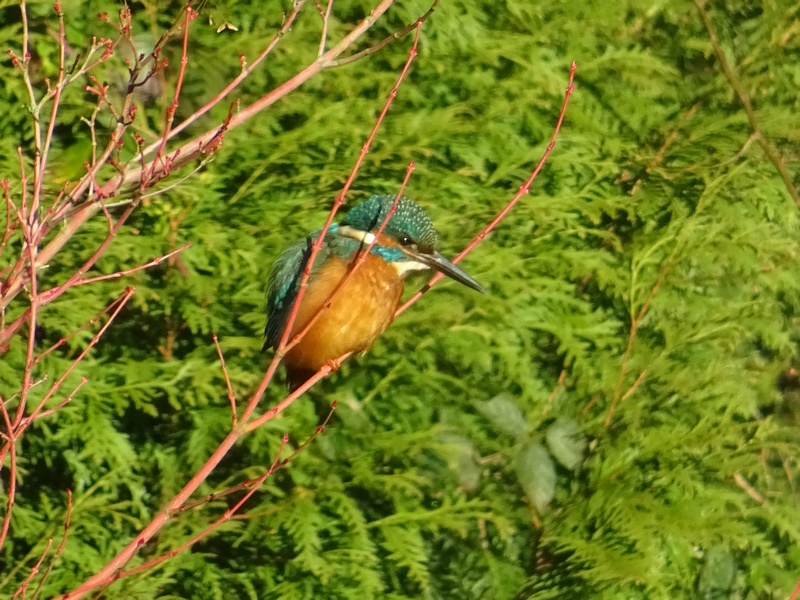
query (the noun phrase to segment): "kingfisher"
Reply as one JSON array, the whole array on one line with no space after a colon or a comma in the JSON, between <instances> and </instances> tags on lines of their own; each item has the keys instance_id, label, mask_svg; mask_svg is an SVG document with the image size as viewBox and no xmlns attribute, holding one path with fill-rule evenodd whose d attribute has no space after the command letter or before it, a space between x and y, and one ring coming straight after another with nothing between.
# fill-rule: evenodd
<instances>
[{"instance_id":1,"label":"kingfisher","mask_svg":"<svg viewBox=\"0 0 800 600\"><path fill-rule=\"evenodd\" d=\"M310 275L289 338L293 338L319 313L318 317L298 343L285 354L284 363L290 388L295 389L325 365L337 366L336 360L344 354L367 351L392 322L404 289L404 277L415 271L433 269L482 294L487 292L477 281L437 251L438 235L429 216L417 203L406 197L399 198L396 208L382 231L378 232L395 201L395 196L374 195L350 210L343 220L330 226L310 271ZM313 242L319 238L321 229L290 245L276 261L270 274L267 293L267 321L264 348L277 348L299 289L300 281L309 259ZM335 294L338 285L353 268L358 258L369 247L363 261Z\"/></svg>"}]
</instances>

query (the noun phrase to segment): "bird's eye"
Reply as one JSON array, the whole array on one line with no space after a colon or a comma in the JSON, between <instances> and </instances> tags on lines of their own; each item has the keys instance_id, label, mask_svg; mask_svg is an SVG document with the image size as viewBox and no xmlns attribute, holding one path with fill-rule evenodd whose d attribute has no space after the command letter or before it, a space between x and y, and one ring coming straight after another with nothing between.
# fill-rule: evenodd
<instances>
[{"instance_id":1,"label":"bird's eye","mask_svg":"<svg viewBox=\"0 0 800 600\"><path fill-rule=\"evenodd\" d=\"M404 235L399 238L399 243L403 246L409 246L413 244L413 240L408 236Z\"/></svg>"}]
</instances>

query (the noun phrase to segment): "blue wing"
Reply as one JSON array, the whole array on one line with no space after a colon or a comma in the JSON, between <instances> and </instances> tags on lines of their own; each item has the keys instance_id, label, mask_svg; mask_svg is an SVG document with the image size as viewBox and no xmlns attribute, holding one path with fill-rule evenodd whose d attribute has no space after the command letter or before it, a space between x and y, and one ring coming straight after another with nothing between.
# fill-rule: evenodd
<instances>
[{"instance_id":1,"label":"blue wing","mask_svg":"<svg viewBox=\"0 0 800 600\"><path fill-rule=\"evenodd\" d=\"M269 277L267 292L267 322L265 332L265 347L275 347L278 343L285 325L293 301L297 293L298 288L310 251L310 240L302 239L290 245L281 255L274 264Z\"/></svg>"},{"instance_id":2,"label":"blue wing","mask_svg":"<svg viewBox=\"0 0 800 600\"><path fill-rule=\"evenodd\" d=\"M309 257L315 235L295 242L288 247L275 262L269 277L267 292L267 322L265 330L265 340L264 349L271 347L276 347L279 342L293 303L298 291L301 278ZM312 269L312 277L317 266L323 264L328 254L327 244L323 244Z\"/></svg>"},{"instance_id":3,"label":"blue wing","mask_svg":"<svg viewBox=\"0 0 800 600\"><path fill-rule=\"evenodd\" d=\"M319 236L321 229L306 237L291 244L280 256L274 264L268 280L267 297L267 322L265 330L265 343L263 349L277 347L287 321L311 252L312 245ZM309 281L313 281L315 274L331 255L347 257L352 256L361 246L361 241L336 234L340 224L334 223L330 227L312 266Z\"/></svg>"}]
</instances>

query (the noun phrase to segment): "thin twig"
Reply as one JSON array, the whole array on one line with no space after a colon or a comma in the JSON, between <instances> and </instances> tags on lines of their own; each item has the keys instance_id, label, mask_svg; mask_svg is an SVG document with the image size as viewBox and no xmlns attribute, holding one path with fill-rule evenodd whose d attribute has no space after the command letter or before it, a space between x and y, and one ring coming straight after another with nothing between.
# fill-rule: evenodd
<instances>
[{"instance_id":1,"label":"thin twig","mask_svg":"<svg viewBox=\"0 0 800 600\"><path fill-rule=\"evenodd\" d=\"M59 65L56 85L54 92L46 135L40 156L34 157L38 165L39 178L34 184L32 210L34 219L38 213L41 197L44 176L47 166L48 155L52 142L62 92L64 88L65 62L66 37L63 10L60 0L55 0L54 9L58 16L59 32L58 38L59 56Z\"/></svg>"},{"instance_id":2,"label":"thin twig","mask_svg":"<svg viewBox=\"0 0 800 600\"><path fill-rule=\"evenodd\" d=\"M264 59L268 56L290 29L304 5L306 0L299 0L293 4L293 9L284 21L280 30L254 61L243 68L241 73L211 100L188 117L177 126L172 129L168 136L168 140L172 139L216 106L244 81ZM158 142L144 149L143 153L146 157L159 147Z\"/></svg>"},{"instance_id":3,"label":"thin twig","mask_svg":"<svg viewBox=\"0 0 800 600\"><path fill-rule=\"evenodd\" d=\"M736 485L742 489L754 500L761 505L766 505L767 503L763 496L754 488L749 483L739 472L735 472L733 476Z\"/></svg>"},{"instance_id":4,"label":"thin twig","mask_svg":"<svg viewBox=\"0 0 800 600\"><path fill-rule=\"evenodd\" d=\"M333 5L333 0L328 0L326 8L324 12L315 0L315 4L322 18L322 26L318 53L318 57L322 57L324 54L327 41L328 29L329 21Z\"/></svg>"},{"instance_id":5,"label":"thin twig","mask_svg":"<svg viewBox=\"0 0 800 600\"><path fill-rule=\"evenodd\" d=\"M84 375L72 391L60 402L50 409L43 410L36 416L36 420L42 419L55 413L71 402L74 397L81 388L88 382L88 377Z\"/></svg>"},{"instance_id":6,"label":"thin twig","mask_svg":"<svg viewBox=\"0 0 800 600\"><path fill-rule=\"evenodd\" d=\"M114 309L116 305L116 301L106 306L104 309L84 323L83 325L79 326L66 335L61 338L49 348L41 353L35 360L37 364L44 358L69 341L79 333L87 329L99 321L102 316Z\"/></svg>"},{"instance_id":7,"label":"thin twig","mask_svg":"<svg viewBox=\"0 0 800 600\"><path fill-rule=\"evenodd\" d=\"M541 170L554 147L566 114L569 101L574 91L574 78L577 67L577 62L573 61L570 67L568 85L566 89L560 112L548 145L529 177L520 187L515 195L487 226L483 228L463 250L453 259L452 263L457 264L475 248L508 214L524 196L528 194L531 186ZM436 273L424 286L397 309L395 316L399 316L415 303L440 280L445 276L441 273Z\"/></svg>"},{"instance_id":8,"label":"thin twig","mask_svg":"<svg viewBox=\"0 0 800 600\"><path fill-rule=\"evenodd\" d=\"M28 95L33 123L34 145L34 150L37 155L41 154L42 141L38 107L36 96L32 83L29 69L31 57L29 28L28 17L26 7L26 0L20 0L21 21L22 29L22 54L20 67L22 71L23 79Z\"/></svg>"},{"instance_id":9,"label":"thin twig","mask_svg":"<svg viewBox=\"0 0 800 600\"><path fill-rule=\"evenodd\" d=\"M606 428L610 426L612 419L617 407L621 400L622 387L628 372L628 364L633 351L633 347L639 328L645 317L655 296L659 290L672 266L672 260L668 260L666 265L662 270L657 281L651 289L645 301L642 305L638 312L632 319L627 343L611 403L604 422ZM640 375L635 384L634 390L644 377L646 369Z\"/></svg>"},{"instance_id":10,"label":"thin twig","mask_svg":"<svg viewBox=\"0 0 800 600\"><path fill-rule=\"evenodd\" d=\"M563 369L560 374L558 378L557 382L552 391L547 398L546 403L543 409L542 414L547 415L551 408L552 403L562 390L567 376L567 370Z\"/></svg>"},{"instance_id":11,"label":"thin twig","mask_svg":"<svg viewBox=\"0 0 800 600\"><path fill-rule=\"evenodd\" d=\"M622 397L621 396L620 402L622 402L629 398L632 394L636 391L643 381L647 373L647 369L644 369L637 378L634 383Z\"/></svg>"},{"instance_id":12,"label":"thin twig","mask_svg":"<svg viewBox=\"0 0 800 600\"><path fill-rule=\"evenodd\" d=\"M107 248L116 237L122 226L134 210L136 205L132 204L124 211L115 224L110 227L108 235L93 254L73 274L67 281L62 284L49 289L42 293L39 298L40 304L49 304L73 287L80 284L87 272L105 252ZM0 331L0 347L4 346L9 341L16 331L16 327L12 326ZM116 273L108 276L100 276L93 281L117 277ZM140 269L135 267L132 272ZM32 311L33 307L27 310Z\"/></svg>"},{"instance_id":13,"label":"thin twig","mask_svg":"<svg viewBox=\"0 0 800 600\"><path fill-rule=\"evenodd\" d=\"M135 287L129 286L118 299L114 301L116 308L111 314L106 322L92 338L81 352L65 370L62 374L53 384L49 390L25 419L24 423L29 424L36 420L46 404L59 390L65 381L78 365L83 361L85 357L97 343L111 324L117 317L122 309L135 292ZM83 384L82 382L73 392L73 395Z\"/></svg>"},{"instance_id":14,"label":"thin twig","mask_svg":"<svg viewBox=\"0 0 800 600\"><path fill-rule=\"evenodd\" d=\"M284 434L281 439L281 443L271 465L265 473L258 477L233 488L217 493L213 498L220 498L239 489L248 489L247 493L220 517L216 521L182 544L168 552L150 560L132 569L118 572L115 580L142 572L170 559L189 548L212 533L229 520L233 518L238 511L260 488L269 477L288 464L306 448L320 434L324 431L336 407L335 401L324 422L316 428L314 433L310 436L287 458L281 459L282 452L289 440L288 435Z\"/></svg>"},{"instance_id":15,"label":"thin twig","mask_svg":"<svg viewBox=\"0 0 800 600\"><path fill-rule=\"evenodd\" d=\"M200 171L203 167L207 166L213 157L209 157L205 160L201 161L199 165L189 173L177 181L168 186L140 196L138 200L143 200L155 197L164 194L186 182L189 179ZM109 205L105 205L109 208L125 205L129 203L137 201L135 198L120 203Z\"/></svg>"},{"instance_id":16,"label":"thin twig","mask_svg":"<svg viewBox=\"0 0 800 600\"><path fill-rule=\"evenodd\" d=\"M643 173L648 174L657 166L662 162L668 148L673 143L681 129L684 125L697 111L702 105L698 102L688 109L681 117L678 124L670 133L666 138L664 142L648 165ZM644 175L637 179L630 191L630 195L635 195L644 180Z\"/></svg>"},{"instance_id":17,"label":"thin twig","mask_svg":"<svg viewBox=\"0 0 800 600\"><path fill-rule=\"evenodd\" d=\"M250 430L246 426L278 370L279 360L274 359L266 371L259 385L239 416L239 422L221 442L204 464L183 487L134 539L123 548L115 557L77 588L61 596L61 600L74 600L113 581L143 545L160 531L168 521L175 510L180 508L216 467L238 440ZM338 44L326 53L323 59L259 101L247 108L247 118L275 101L299 85L313 74L324 68L327 60L333 60L360 37L392 4L394 0L382 0L369 15ZM77 214L66 226L75 230L98 209L91 204L91 208ZM330 372L330 367L323 367L319 374L300 387L303 391L316 381ZM66 240L61 241L57 238L42 252L55 253ZM230 124L244 122L243 111L230 117ZM209 136L201 136L192 143L202 148L209 140ZM292 403L285 402L271 410L277 412ZM328 228L334 217L333 210L329 216ZM348 181L355 179L355 168ZM386 106L379 119L384 118ZM119 182L112 183L107 185L119 186ZM216 130L211 138L219 135ZM362 154L367 153L362 147ZM397 92L393 89L392 96ZM362 156L357 165L361 164Z\"/></svg>"},{"instance_id":18,"label":"thin twig","mask_svg":"<svg viewBox=\"0 0 800 600\"><path fill-rule=\"evenodd\" d=\"M232 428L235 427L238 421L236 406L236 398L228 372L225 360L216 333L212 333L212 338L218 355L220 360L222 370L226 385L231 410L232 420Z\"/></svg>"},{"instance_id":19,"label":"thin twig","mask_svg":"<svg viewBox=\"0 0 800 600\"><path fill-rule=\"evenodd\" d=\"M170 252L141 265L128 269L104 275L80 279L71 285L72 288L96 282L120 278L158 265L176 255L191 247L191 243L187 243L182 246Z\"/></svg>"},{"instance_id":20,"label":"thin twig","mask_svg":"<svg viewBox=\"0 0 800 600\"><path fill-rule=\"evenodd\" d=\"M36 600L40 593L56 562L63 552L69 531L73 506L73 498L71 490L67 489L67 507L64 525L62 538L60 543L49 563L37 587L31 600Z\"/></svg>"},{"instance_id":21,"label":"thin twig","mask_svg":"<svg viewBox=\"0 0 800 600\"><path fill-rule=\"evenodd\" d=\"M559 392L563 387L567 374L567 370L563 369L560 374L556 384L547 399L547 404L551 404Z\"/></svg>"},{"instance_id":22,"label":"thin twig","mask_svg":"<svg viewBox=\"0 0 800 600\"><path fill-rule=\"evenodd\" d=\"M172 101L167 109L167 119L158 149L150 170L147 176L143 174L140 185L142 189L146 188L148 182L153 178L157 165L161 159L170 135L176 111L179 105L179 99L182 86L185 77L186 67L188 63L188 46L190 25L191 21L197 17L198 13L187 3L185 11L185 18L183 28L183 36L182 51L179 71L176 82L175 89Z\"/></svg>"},{"instance_id":23,"label":"thin twig","mask_svg":"<svg viewBox=\"0 0 800 600\"><path fill-rule=\"evenodd\" d=\"M414 22L406 26L402 29L389 35L377 44L354 54L331 62L331 67L340 67L362 59L379 51L391 43L403 37L418 27L418 25L428 19L436 9L440 0L435 0L432 5L425 14Z\"/></svg>"},{"instance_id":24,"label":"thin twig","mask_svg":"<svg viewBox=\"0 0 800 600\"><path fill-rule=\"evenodd\" d=\"M779 174L788 192L798 207L800 207L800 194L794 184L792 179L785 166L784 158L763 132L752 104L750 97L740 80L736 70L728 61L716 33L710 18L704 6L704 0L693 0L699 15L708 33L711 44L724 74L737 96L744 109L751 128L755 135L765 154L775 167Z\"/></svg>"},{"instance_id":25,"label":"thin twig","mask_svg":"<svg viewBox=\"0 0 800 600\"><path fill-rule=\"evenodd\" d=\"M27 589L34 578L38 574L39 570L51 547L53 542L51 537L47 542L44 550L37 562L35 563L30 572L23 582L15 592L11 600L15 600L21 597L24 599Z\"/></svg>"},{"instance_id":26,"label":"thin twig","mask_svg":"<svg viewBox=\"0 0 800 600\"><path fill-rule=\"evenodd\" d=\"M17 468L16 451L16 442L14 428L9 414L4 402L0 402L0 411L8 436L8 441L4 445L3 450L0 454L0 464L4 463L5 455L9 454L9 460L7 486L6 492L7 496L6 509L0 530L0 550L3 546L9 530L15 499L16 491Z\"/></svg>"},{"instance_id":27,"label":"thin twig","mask_svg":"<svg viewBox=\"0 0 800 600\"><path fill-rule=\"evenodd\" d=\"M21 224L28 260L30 272L29 277L29 296L30 302L28 318L29 326L22 385L14 419L14 427L18 427L24 416L29 392L32 386L35 363L35 346L39 305L38 278L36 268L36 258L38 247L37 231L36 223L37 219L35 214L32 210L28 215L28 219L23 219ZM16 431L11 437L15 440L18 435Z\"/></svg>"}]
</instances>

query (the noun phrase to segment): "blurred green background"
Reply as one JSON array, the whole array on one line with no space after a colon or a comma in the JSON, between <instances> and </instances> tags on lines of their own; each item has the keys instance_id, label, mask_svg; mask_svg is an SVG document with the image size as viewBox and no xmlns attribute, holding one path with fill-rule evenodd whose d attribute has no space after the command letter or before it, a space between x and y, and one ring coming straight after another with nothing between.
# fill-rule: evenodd
<instances>
[{"instance_id":1,"label":"blurred green background","mask_svg":"<svg viewBox=\"0 0 800 600\"><path fill-rule=\"evenodd\" d=\"M757 142L691 1L444 0L422 30L418 56L347 199L351 205L375 192L395 194L409 160L418 165L406 193L426 208L441 234L443 252L452 256L509 200L543 152L557 117L572 60L579 62L576 88L556 150L526 199L462 265L492 293L484 297L446 281L398 319L376 345L236 447L201 489L205 494L257 475L270 464L285 431L295 447L311 435L331 400L340 404L327 430L288 467L269 479L237 518L178 558L112 585L105 598L274 599L787 598L800 576L800 495L797 490L800 399L795 371L800 294L798 208ZM97 313L130 284L138 290L118 321L64 388L86 375L90 381L68 406L28 431L19 448L19 490L10 537L0 556L0 593L12 594L53 537L61 537L68 487L75 499L68 541L41 593L46 598L75 587L121 549L206 460L230 427L230 411L211 333L218 333L239 398L253 391L269 359L261 350L268 268L288 242L321 226L406 58L410 36L363 60L325 72L227 136L210 164L173 190L143 202L97 266L97 274L130 268L190 241L181 257L125 279L77 288L41 312L38 348L43 350ZM750 95L765 135L777 146L791 175L798 171L800 51L799 3L714 1L706 6L723 48ZM252 60L280 25L287 2L208 2L198 5L178 117L185 116L214 96L240 69L239 53ZM316 58L321 20L310 3L277 49L234 96L245 106ZM94 102L79 83L64 96L47 185L53 192L81 175L90 150L86 123ZM0 65L0 175L19 189L16 146L31 154L30 116L22 80L6 56ZM155 141L176 80L180 39L167 46L171 67L138 97L137 133ZM168 552L224 512L230 502L221 500L181 514L127 566ZM37 90L57 69L56 21L50 2L29 2ZM112 2L64 0L68 42L73 53L113 31L94 15L119 10ZM42 286L60 283L91 255L106 233L100 218L80 231L42 274ZM180 2L131 2L138 44L147 47L178 17ZM398 0L356 49L376 43L428 10L425 2ZM339 41L372 7L366 0L336 0L330 25L330 42ZM20 386L25 344L18 336L0 362L0 391L8 399ZM20 49L19 6L0 0L0 48ZM85 331L40 364L38 373L60 374L92 335ZM119 55L97 73L118 92L126 74ZM226 101L186 135L217 126L229 109ZM263 408L286 395L277 383L268 391ZM632 337L632 323L646 304L649 309ZM26 306L21 295L7 319Z\"/></svg>"}]
</instances>

